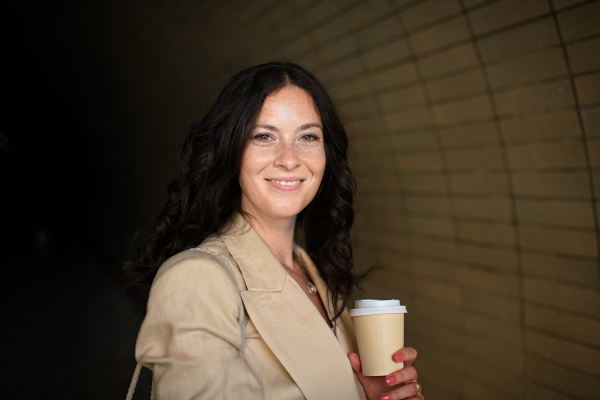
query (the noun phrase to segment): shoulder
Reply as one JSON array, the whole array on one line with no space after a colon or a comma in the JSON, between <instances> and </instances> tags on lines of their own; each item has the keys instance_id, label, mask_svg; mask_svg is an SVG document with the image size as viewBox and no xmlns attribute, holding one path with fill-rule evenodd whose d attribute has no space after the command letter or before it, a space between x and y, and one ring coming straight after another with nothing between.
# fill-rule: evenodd
<instances>
[{"instance_id":1,"label":"shoulder","mask_svg":"<svg viewBox=\"0 0 600 400\"><path fill-rule=\"evenodd\" d=\"M184 270L189 273L196 267L202 269L201 266L205 265L220 264L225 264L221 259L226 251L226 246L214 235L212 235L196 248L189 249L176 254L167 259L161 266L157 272L154 282L158 281L167 275L180 273Z\"/></svg>"},{"instance_id":2,"label":"shoulder","mask_svg":"<svg viewBox=\"0 0 600 400\"><path fill-rule=\"evenodd\" d=\"M159 269L154 279L150 292L150 302L158 297L163 298L167 296L172 299L191 296L195 296L212 292L217 287L222 295L233 294L239 294L239 285L236 271L237 266L223 243L216 235L212 235L196 248L186 250L175 255L166 260Z\"/></svg>"}]
</instances>

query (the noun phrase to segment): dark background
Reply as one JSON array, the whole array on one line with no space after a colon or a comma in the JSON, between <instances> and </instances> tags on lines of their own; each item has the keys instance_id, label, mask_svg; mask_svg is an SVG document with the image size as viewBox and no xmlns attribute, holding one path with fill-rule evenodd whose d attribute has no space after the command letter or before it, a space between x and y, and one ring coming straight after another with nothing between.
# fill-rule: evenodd
<instances>
[{"instance_id":1,"label":"dark background","mask_svg":"<svg viewBox=\"0 0 600 400\"><path fill-rule=\"evenodd\" d=\"M133 234L151 221L141 219L136 197L127 194L135 191L137 184L125 166L136 163L136 152L125 155L134 144L128 136L127 119L119 117L126 112L116 101L122 94L103 90L108 81L113 89L123 77L111 72L91 42L86 20L72 4L54 5L50 8L40 2L3 2L0 11L1 40L0 183L0 211L3 327L8 336L7 355L3 360L7 392L18 398L124 398L135 365L134 344L140 317L133 314L130 302L120 292L111 271L114 264L131 256ZM165 199L158 188L156 190L158 203ZM147 391L147 372L140 391ZM149 397L148 393L138 393L140 398Z\"/></svg>"}]
</instances>

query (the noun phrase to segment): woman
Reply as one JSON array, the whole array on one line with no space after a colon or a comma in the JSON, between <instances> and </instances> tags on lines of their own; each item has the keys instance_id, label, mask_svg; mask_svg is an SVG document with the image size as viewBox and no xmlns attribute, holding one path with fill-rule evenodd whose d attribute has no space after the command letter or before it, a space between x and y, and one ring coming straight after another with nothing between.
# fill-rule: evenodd
<instances>
[{"instance_id":1,"label":"woman","mask_svg":"<svg viewBox=\"0 0 600 400\"><path fill-rule=\"evenodd\" d=\"M136 359L153 370L156 398L175 399L207 398L348 399L381 399L422 398L412 363L417 355L414 348L400 349L392 356L406 366L387 377L363 377L351 322L345 308L359 277L353 275L350 230L354 217L352 206L354 182L347 163L347 134L328 95L314 76L297 65L286 63L266 63L240 72L229 81L203 120L191 128L183 145L181 172L169 187L169 200L135 261L126 266L130 288L137 290L147 308L136 346ZM303 247L294 243L302 239Z\"/></svg>"}]
</instances>

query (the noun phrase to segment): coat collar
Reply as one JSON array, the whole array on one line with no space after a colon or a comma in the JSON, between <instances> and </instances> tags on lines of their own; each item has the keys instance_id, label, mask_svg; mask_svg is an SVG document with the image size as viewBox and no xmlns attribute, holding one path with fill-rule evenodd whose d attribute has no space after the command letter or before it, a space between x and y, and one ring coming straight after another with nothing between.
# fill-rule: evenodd
<instances>
[{"instance_id":1,"label":"coat collar","mask_svg":"<svg viewBox=\"0 0 600 400\"><path fill-rule=\"evenodd\" d=\"M219 236L238 265L246 284L247 290L241 293L245 308L260 335L294 380L307 399L333 398L358 399L354 375L347 356L348 349L345 343L346 339L339 327L336 333L344 343L340 343L306 295L293 278L291 278L255 231L241 215L236 215L224 235ZM304 251L299 249L299 254L305 263L309 275L317 287L322 299L326 305L330 303L326 297L326 285L318 274L316 267Z\"/></svg>"},{"instance_id":2,"label":"coat collar","mask_svg":"<svg viewBox=\"0 0 600 400\"><path fill-rule=\"evenodd\" d=\"M287 273L276 258L253 228L240 214L236 214L229 225L226 229L226 233L220 236L221 240L225 243L230 253L238 265L243 276L247 289L254 292L278 292L282 290L287 277Z\"/></svg>"}]
</instances>

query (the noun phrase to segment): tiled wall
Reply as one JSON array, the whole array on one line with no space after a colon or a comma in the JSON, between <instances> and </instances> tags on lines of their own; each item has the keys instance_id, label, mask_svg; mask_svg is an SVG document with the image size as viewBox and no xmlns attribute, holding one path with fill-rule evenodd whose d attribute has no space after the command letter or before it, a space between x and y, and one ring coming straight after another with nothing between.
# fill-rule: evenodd
<instances>
[{"instance_id":1,"label":"tiled wall","mask_svg":"<svg viewBox=\"0 0 600 400\"><path fill-rule=\"evenodd\" d=\"M144 93L144 107L133 96L129 105L144 108L137 121L152 132L152 115L168 114L196 119L224 78L243 65L283 58L301 63L321 77L334 96L348 122L353 146L352 163L359 184L358 203L359 216L354 233L358 266L380 265L387 268L366 286L371 297L398 297L408 306L407 343L419 349L418 369L427 399L593 399L600 395L600 274L598 255L600 171L600 0L486 0L260 1L231 0L166 6L139 1L106 8L103 2L87 8L94 11L92 29L103 52L126 64L115 68L133 93Z\"/></svg>"}]
</instances>

